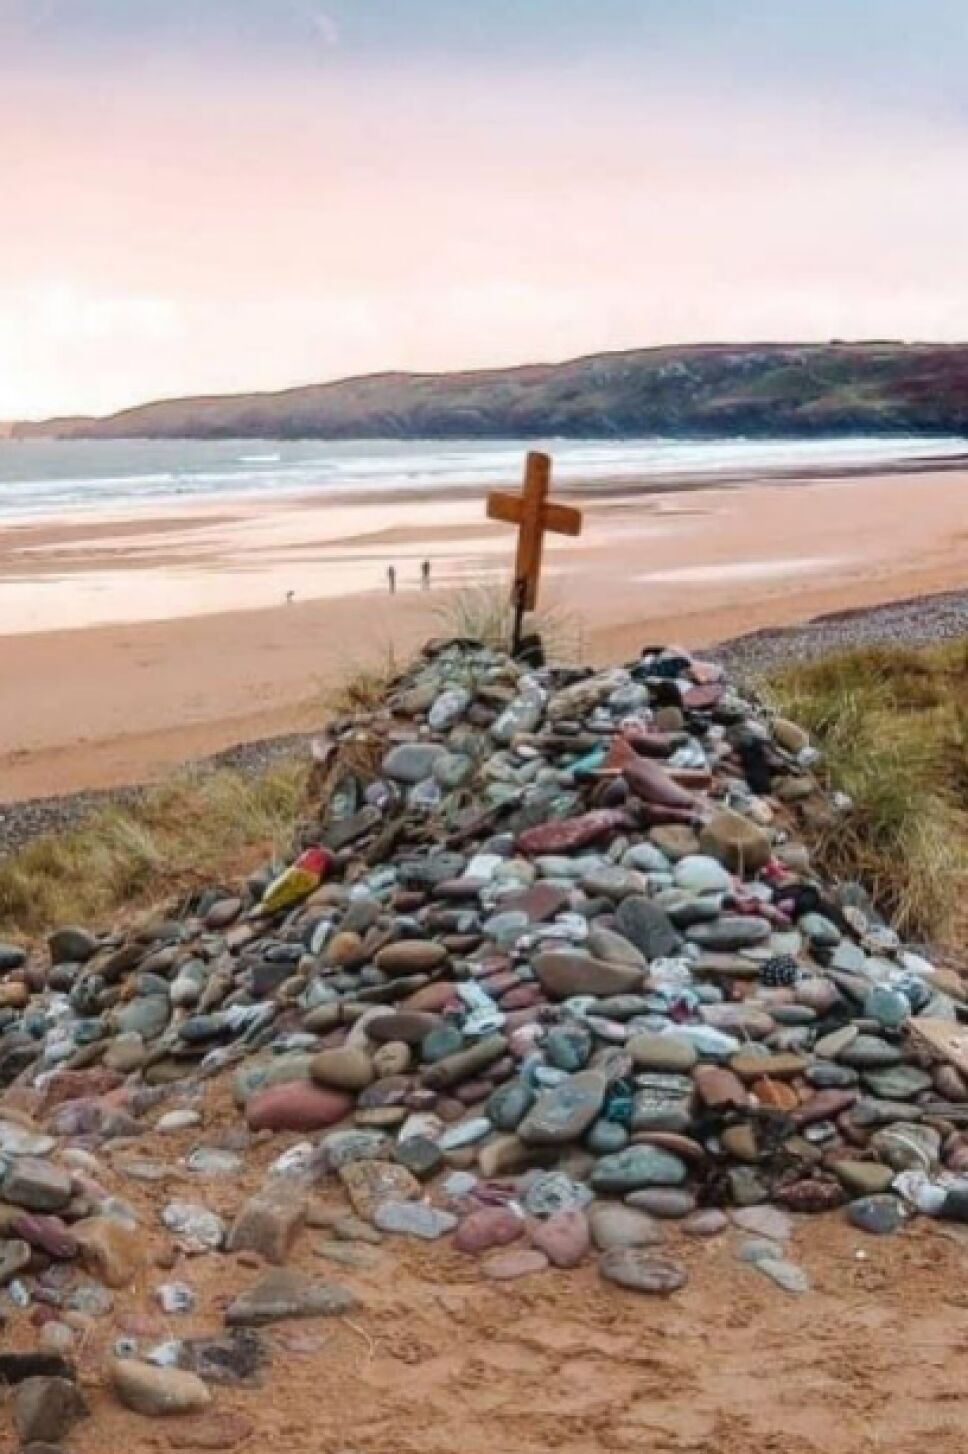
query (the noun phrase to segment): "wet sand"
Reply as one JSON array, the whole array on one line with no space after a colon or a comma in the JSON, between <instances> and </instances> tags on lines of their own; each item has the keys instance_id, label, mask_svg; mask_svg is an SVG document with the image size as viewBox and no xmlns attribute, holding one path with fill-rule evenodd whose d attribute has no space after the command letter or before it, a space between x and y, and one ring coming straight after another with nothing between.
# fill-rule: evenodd
<instances>
[{"instance_id":1,"label":"wet sand","mask_svg":"<svg viewBox=\"0 0 968 1454\"><path fill-rule=\"evenodd\" d=\"M331 504L297 500L181 511L164 516L40 523L0 529L0 802L151 778L180 761L247 739L313 727L323 717L326 690L361 666L402 659L428 635L446 633L453 596L466 586L502 587L512 558L513 533L483 519L482 501L389 498ZM592 662L632 656L644 642L668 639L699 646L762 627L790 625L827 612L963 587L968 579L968 471L957 469L830 479L702 483L665 490L624 484L577 497L587 514L582 538L547 542L543 603L559 616L570 653ZM388 561L397 565L401 590L390 598L384 580ZM419 591L419 565L432 560L433 590Z\"/></svg>"}]
</instances>

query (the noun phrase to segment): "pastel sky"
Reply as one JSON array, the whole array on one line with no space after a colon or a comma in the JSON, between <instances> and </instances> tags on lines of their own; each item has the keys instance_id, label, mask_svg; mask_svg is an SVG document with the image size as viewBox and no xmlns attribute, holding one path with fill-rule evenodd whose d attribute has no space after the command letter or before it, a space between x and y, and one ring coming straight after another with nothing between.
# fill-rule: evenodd
<instances>
[{"instance_id":1,"label":"pastel sky","mask_svg":"<svg viewBox=\"0 0 968 1454\"><path fill-rule=\"evenodd\" d=\"M673 341L850 337L968 339L968 0L0 0L0 419L113 409L161 395L273 388L387 368L442 369L560 358L591 351Z\"/></svg>"}]
</instances>

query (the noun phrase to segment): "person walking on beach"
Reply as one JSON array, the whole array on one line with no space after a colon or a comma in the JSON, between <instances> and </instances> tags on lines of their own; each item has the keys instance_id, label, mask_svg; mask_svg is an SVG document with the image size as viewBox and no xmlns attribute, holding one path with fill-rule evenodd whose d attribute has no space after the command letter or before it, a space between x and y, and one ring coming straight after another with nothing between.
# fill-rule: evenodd
<instances>
[{"instance_id":1,"label":"person walking on beach","mask_svg":"<svg viewBox=\"0 0 968 1454\"><path fill-rule=\"evenodd\" d=\"M430 560L423 560L421 567L421 588L425 591L430 588L431 566Z\"/></svg>"},{"instance_id":2,"label":"person walking on beach","mask_svg":"<svg viewBox=\"0 0 968 1454\"><path fill-rule=\"evenodd\" d=\"M391 595L396 595L396 569L394 565L390 564L387 568L388 589Z\"/></svg>"}]
</instances>

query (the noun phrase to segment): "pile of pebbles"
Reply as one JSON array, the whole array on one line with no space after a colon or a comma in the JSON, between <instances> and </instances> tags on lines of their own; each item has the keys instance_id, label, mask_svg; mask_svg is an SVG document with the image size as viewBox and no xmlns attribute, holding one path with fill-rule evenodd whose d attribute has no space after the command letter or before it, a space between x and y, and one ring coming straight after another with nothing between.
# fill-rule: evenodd
<instances>
[{"instance_id":1,"label":"pile of pebbles","mask_svg":"<svg viewBox=\"0 0 968 1454\"><path fill-rule=\"evenodd\" d=\"M0 1317L32 1328L33 1350L0 1355L19 1447L56 1451L88 1406L77 1382L77 1345L145 1268L144 1219L114 1187L125 1175L149 1186L157 1163L137 1156L140 1136L197 1130L201 1139L183 1159L192 1194L155 1208L170 1251L152 1296L169 1317L194 1310L190 1257L247 1254L261 1274L231 1303L211 1338L145 1338L121 1330L102 1375L120 1401L142 1415L208 1414L214 1385L255 1379L268 1356L261 1329L283 1318L341 1316L357 1303L353 1291L285 1266L307 1222L343 1240L444 1239L502 1282L593 1260L604 1280L640 1294L673 1295L688 1278L675 1246L739 1227L742 1259L790 1295L807 1292L810 1280L787 1249L796 1216L838 1211L862 1232L892 1234L917 1215L968 1221L968 997L962 979L901 942L859 885L824 883L807 846L852 809L818 780L819 755L803 731L737 690L718 667L677 650L652 648L621 670L529 668L471 641L432 642L374 713L338 722L316 749L317 808L292 845L293 865L269 864L240 890L213 885L172 916L109 935L65 926L35 952L0 944ZM205 1186L238 1173L255 1143L282 1138L264 1185L224 1219L206 1204ZM230 1086L238 1124L205 1141L203 1105L213 1084ZM322 1187L342 1187L336 1212L314 1200Z\"/></svg>"}]
</instances>

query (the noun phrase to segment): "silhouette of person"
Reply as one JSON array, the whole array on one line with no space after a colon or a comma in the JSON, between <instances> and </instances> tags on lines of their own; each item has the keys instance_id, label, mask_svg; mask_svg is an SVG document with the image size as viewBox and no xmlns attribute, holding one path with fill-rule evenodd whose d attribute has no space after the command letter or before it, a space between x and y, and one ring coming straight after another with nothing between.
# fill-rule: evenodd
<instances>
[{"instance_id":1,"label":"silhouette of person","mask_svg":"<svg viewBox=\"0 0 968 1454\"><path fill-rule=\"evenodd\" d=\"M424 560L421 566L421 585L423 590L428 590L430 586L431 570L431 564L430 560Z\"/></svg>"},{"instance_id":2,"label":"silhouette of person","mask_svg":"<svg viewBox=\"0 0 968 1454\"><path fill-rule=\"evenodd\" d=\"M391 595L396 594L397 576L395 565L390 564L387 569L388 588Z\"/></svg>"}]
</instances>

